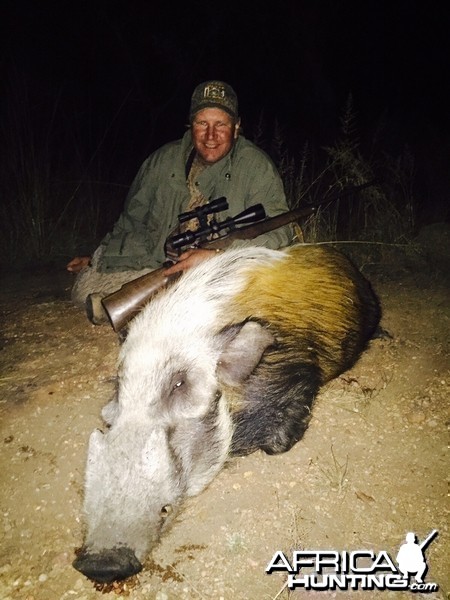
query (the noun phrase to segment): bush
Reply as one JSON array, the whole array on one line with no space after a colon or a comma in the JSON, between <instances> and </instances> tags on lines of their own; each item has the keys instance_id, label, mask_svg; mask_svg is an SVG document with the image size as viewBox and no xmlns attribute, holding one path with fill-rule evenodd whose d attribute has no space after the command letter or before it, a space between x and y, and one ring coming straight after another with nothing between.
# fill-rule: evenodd
<instances>
[{"instance_id":1,"label":"bush","mask_svg":"<svg viewBox=\"0 0 450 600\"><path fill-rule=\"evenodd\" d=\"M312 216L304 220L301 224L304 240L308 242L353 240L358 241L395 243L412 238L415 226L415 204L413 194L414 172L414 160L407 146L398 157L393 157L380 148L378 139L374 139L368 151L363 152L357 133L356 122L350 95L341 123L341 136L331 145L324 148L320 160L318 151L312 152L306 144L299 158L291 157L285 152L279 152L278 166L283 179L289 204L293 208L304 205L313 205L327 198L337 197L340 191L344 192L341 197L320 209ZM370 182L374 184L357 193L346 193L353 187Z\"/></svg>"}]
</instances>

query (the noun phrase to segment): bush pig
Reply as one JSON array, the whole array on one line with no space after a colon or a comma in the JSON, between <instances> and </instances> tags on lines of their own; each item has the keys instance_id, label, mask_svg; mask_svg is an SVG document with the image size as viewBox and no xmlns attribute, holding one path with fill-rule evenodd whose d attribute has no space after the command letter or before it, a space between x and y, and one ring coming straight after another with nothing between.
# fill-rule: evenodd
<instances>
[{"instance_id":1,"label":"bush pig","mask_svg":"<svg viewBox=\"0 0 450 600\"><path fill-rule=\"evenodd\" d=\"M199 493L209 484L230 456L244 455L261 449L270 454L288 451L305 433L318 388L353 365L376 329L380 318L380 306L368 282L344 255L326 246L298 245L279 251L256 247L229 249L185 273L175 284L159 293L131 323L120 353L117 395L101 413L109 427L106 432L94 431L89 442L84 509L88 528L85 540L73 566L92 579L103 583L125 578L141 570L143 560L165 530L185 498Z\"/></svg>"}]
</instances>

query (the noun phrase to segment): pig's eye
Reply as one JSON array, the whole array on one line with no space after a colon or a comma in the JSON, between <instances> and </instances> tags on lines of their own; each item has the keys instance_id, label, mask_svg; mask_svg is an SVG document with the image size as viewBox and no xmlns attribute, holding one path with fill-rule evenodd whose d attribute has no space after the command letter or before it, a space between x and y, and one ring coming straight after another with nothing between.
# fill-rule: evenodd
<instances>
[{"instance_id":1,"label":"pig's eye","mask_svg":"<svg viewBox=\"0 0 450 600\"><path fill-rule=\"evenodd\" d=\"M188 388L189 380L187 373L184 371L179 371L174 373L170 381L168 389L170 390L169 395L172 399L177 401L183 395L187 393L185 388Z\"/></svg>"},{"instance_id":2,"label":"pig's eye","mask_svg":"<svg viewBox=\"0 0 450 600\"><path fill-rule=\"evenodd\" d=\"M165 519L171 514L172 510L172 506L169 504L164 506L163 506L160 512L160 516L164 519Z\"/></svg>"}]
</instances>

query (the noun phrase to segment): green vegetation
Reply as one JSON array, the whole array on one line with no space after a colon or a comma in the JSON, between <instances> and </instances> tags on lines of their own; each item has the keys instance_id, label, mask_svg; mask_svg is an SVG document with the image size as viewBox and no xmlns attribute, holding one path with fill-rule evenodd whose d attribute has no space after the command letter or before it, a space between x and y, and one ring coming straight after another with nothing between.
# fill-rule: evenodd
<instances>
[{"instance_id":1,"label":"green vegetation","mask_svg":"<svg viewBox=\"0 0 450 600\"><path fill-rule=\"evenodd\" d=\"M332 145L319 149L306 144L300 156L291 156L283 149L282 136L276 132L273 155L283 179L290 206L294 208L318 202L325 198L333 196L340 190L374 181L373 185L357 193L343 197L320 210L301 224L304 242L341 241L404 243L412 237L416 222L416 207L413 193L414 183L414 158L406 146L398 156L391 156L385 151L380 130L368 144L363 145L359 140L355 114L350 96L341 121L340 135Z\"/></svg>"}]
</instances>

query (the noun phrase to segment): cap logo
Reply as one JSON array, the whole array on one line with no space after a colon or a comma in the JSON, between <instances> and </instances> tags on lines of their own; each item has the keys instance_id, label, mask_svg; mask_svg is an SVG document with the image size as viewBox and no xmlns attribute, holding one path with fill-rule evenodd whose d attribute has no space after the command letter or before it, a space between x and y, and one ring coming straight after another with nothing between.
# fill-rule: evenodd
<instances>
[{"instance_id":1,"label":"cap logo","mask_svg":"<svg viewBox=\"0 0 450 600\"><path fill-rule=\"evenodd\" d=\"M223 100L225 97L225 89L222 85L210 84L205 86L203 95L205 99L218 100L216 99Z\"/></svg>"}]
</instances>

